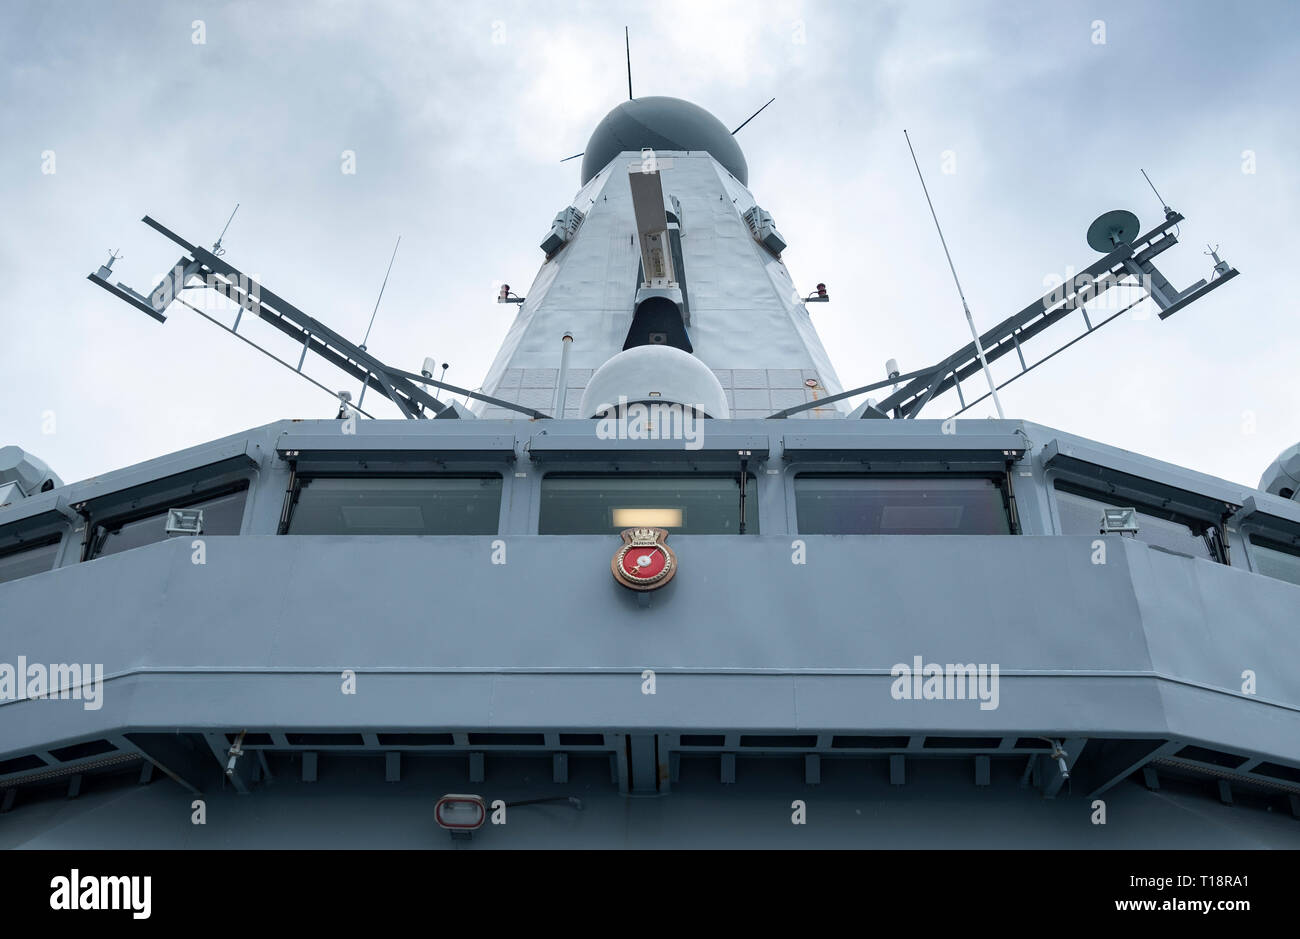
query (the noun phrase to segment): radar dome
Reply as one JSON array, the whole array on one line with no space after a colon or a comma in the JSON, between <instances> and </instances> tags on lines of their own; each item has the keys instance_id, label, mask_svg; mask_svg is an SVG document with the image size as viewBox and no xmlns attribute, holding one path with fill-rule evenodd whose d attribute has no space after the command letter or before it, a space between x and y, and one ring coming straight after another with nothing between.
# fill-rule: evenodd
<instances>
[{"instance_id":1,"label":"radar dome","mask_svg":"<svg viewBox=\"0 0 1300 939\"><path fill-rule=\"evenodd\" d=\"M1300 501L1300 443L1285 449L1265 472L1260 480L1259 489L1289 499Z\"/></svg>"},{"instance_id":2,"label":"radar dome","mask_svg":"<svg viewBox=\"0 0 1300 939\"><path fill-rule=\"evenodd\" d=\"M584 153L582 165L582 181L584 185L594 177L620 153L650 148L656 151L706 151L744 185L748 184L746 163L743 153L732 135L718 119L701 107L678 98L652 96L622 102L605 116L592 133Z\"/></svg>"},{"instance_id":3,"label":"radar dome","mask_svg":"<svg viewBox=\"0 0 1300 939\"><path fill-rule=\"evenodd\" d=\"M696 356L669 345L648 344L632 347L613 356L593 373L581 398L580 412L583 417L603 417L622 403L674 404L687 408L705 417L727 419L730 415L725 392L713 371Z\"/></svg>"}]
</instances>

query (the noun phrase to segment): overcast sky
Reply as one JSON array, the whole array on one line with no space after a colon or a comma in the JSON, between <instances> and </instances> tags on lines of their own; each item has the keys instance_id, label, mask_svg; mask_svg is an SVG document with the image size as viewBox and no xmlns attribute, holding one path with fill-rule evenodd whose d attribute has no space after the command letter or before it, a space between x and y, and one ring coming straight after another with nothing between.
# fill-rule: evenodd
<instances>
[{"instance_id":1,"label":"overcast sky","mask_svg":"<svg viewBox=\"0 0 1300 939\"><path fill-rule=\"evenodd\" d=\"M143 293L180 252L138 220L148 213L189 239L211 246L236 203L241 206L226 237L227 260L357 342L364 334L396 236L403 238L368 347L392 365L416 371L425 355L450 363L447 380L477 388L516 309L494 303L494 285L504 280L523 295L543 258L537 244L579 186L577 154L600 117L627 95L622 30L630 25L634 92L689 98L733 127L774 94L777 101L737 136L750 166L750 187L790 244L784 260L805 292L824 280L833 300L811 312L846 388L882 378L885 358L919 369L969 341L963 315L901 132L910 131L977 325L986 330L1099 256L1084 244L1086 226L1105 209L1131 208L1149 229L1162 215L1138 168L1187 219L1159 266L1179 289L1211 271L1204 243L1217 244L1243 276L1166 321L1127 314L1001 392L1007 413L1253 486L1281 449L1300 440L1300 335L1294 279L1300 194L1296 92L1300 85L1300 6L1292 2L839 3L759 2L549 3L3 2L0 23L0 445L17 443L71 482L279 419L333 417L337 405L319 390L178 305L162 326L84 279L117 248L116 276ZM1039 355L1080 331L1080 322L1039 340ZM349 384L321 363L307 369L332 389ZM945 398L925 414L943 418L958 406ZM263 325L256 335L296 359ZM354 151L356 174L342 173L343 151ZM994 367L1003 379L1015 369L1009 356Z\"/></svg>"}]
</instances>

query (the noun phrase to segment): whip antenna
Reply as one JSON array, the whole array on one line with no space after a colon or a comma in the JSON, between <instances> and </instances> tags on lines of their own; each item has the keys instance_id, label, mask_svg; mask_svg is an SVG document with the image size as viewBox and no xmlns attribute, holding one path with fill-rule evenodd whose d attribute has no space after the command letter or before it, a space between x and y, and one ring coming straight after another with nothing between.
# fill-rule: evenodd
<instances>
[{"instance_id":1,"label":"whip antenna","mask_svg":"<svg viewBox=\"0 0 1300 939\"><path fill-rule=\"evenodd\" d=\"M1145 170L1140 168L1140 170L1153 192L1161 203L1166 216L1171 215L1173 211L1160 195L1153 184Z\"/></svg>"},{"instance_id":2,"label":"whip antenna","mask_svg":"<svg viewBox=\"0 0 1300 939\"><path fill-rule=\"evenodd\" d=\"M222 247L222 241L239 207L239 203L237 203L220 235L214 244L212 250L213 254L219 257L225 254L225 250Z\"/></svg>"},{"instance_id":3,"label":"whip antenna","mask_svg":"<svg viewBox=\"0 0 1300 939\"><path fill-rule=\"evenodd\" d=\"M367 342L376 317L378 308L391 271L400 242L401 237L399 234L383 280L369 324L362 342L359 347L361 351L365 351ZM366 390L369 382L363 382L360 398L358 400L358 408L363 403Z\"/></svg>"},{"instance_id":4,"label":"whip antenna","mask_svg":"<svg viewBox=\"0 0 1300 939\"><path fill-rule=\"evenodd\" d=\"M904 134L921 182L925 196L933 218L960 297L965 314L975 345L999 418L1005 417L981 342L948 249L922 174L906 129Z\"/></svg>"},{"instance_id":5,"label":"whip antenna","mask_svg":"<svg viewBox=\"0 0 1300 939\"><path fill-rule=\"evenodd\" d=\"M381 287L366 333L360 348L365 351L366 346L384 290L391 271L400 242L400 234L398 237L387 269Z\"/></svg>"},{"instance_id":6,"label":"whip antenna","mask_svg":"<svg viewBox=\"0 0 1300 939\"><path fill-rule=\"evenodd\" d=\"M745 126L776 99L773 97L748 118L733 130L731 131L731 135L734 136L741 129Z\"/></svg>"}]
</instances>

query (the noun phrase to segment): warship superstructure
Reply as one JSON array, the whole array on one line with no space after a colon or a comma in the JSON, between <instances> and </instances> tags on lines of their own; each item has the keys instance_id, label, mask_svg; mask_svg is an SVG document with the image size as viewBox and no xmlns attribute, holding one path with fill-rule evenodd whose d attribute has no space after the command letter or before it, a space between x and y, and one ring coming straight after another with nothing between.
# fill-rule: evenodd
<instances>
[{"instance_id":1,"label":"warship superstructure","mask_svg":"<svg viewBox=\"0 0 1300 939\"><path fill-rule=\"evenodd\" d=\"M312 354L361 384L359 400L341 394L336 418L280 421L80 482L64 483L34 454L0 448L0 842L5 847L1300 847L1300 449L1286 450L1253 489L1022 420L918 416L942 394L973 406L990 360L1034 368L1029 341L1070 317L1092 332L1141 301L1169 316L1236 277L1228 263L1182 291L1159 274L1156 257L1177 243L1177 211L1143 232L1130 212L1106 212L1087 235L1100 257L1075 278L927 368L844 390L808 316L828 289L799 287L782 261L785 238L753 195L736 134L695 104L653 96L623 102L598 125L583 155L580 190L544 234L542 268L524 296L501 287L517 318L479 390L385 363L208 250L146 217L182 257L148 294L113 281L111 259L90 281L159 321L184 304L241 337L273 327ZM224 321L186 301L198 287L234 301ZM391 402L401 418L372 419L365 396Z\"/></svg>"}]
</instances>

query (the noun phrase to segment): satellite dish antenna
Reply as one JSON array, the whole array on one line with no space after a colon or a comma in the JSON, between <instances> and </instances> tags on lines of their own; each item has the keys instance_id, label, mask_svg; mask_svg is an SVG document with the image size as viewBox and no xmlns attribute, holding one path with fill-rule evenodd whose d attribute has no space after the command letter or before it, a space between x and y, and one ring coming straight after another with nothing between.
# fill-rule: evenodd
<instances>
[{"instance_id":1,"label":"satellite dish antenna","mask_svg":"<svg viewBox=\"0 0 1300 939\"><path fill-rule=\"evenodd\" d=\"M1107 254L1123 243L1131 243L1140 233L1139 219L1133 213L1126 210L1114 210L1102 214L1089 226L1086 237L1088 245L1100 253Z\"/></svg>"}]
</instances>

